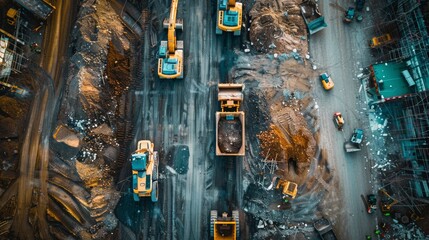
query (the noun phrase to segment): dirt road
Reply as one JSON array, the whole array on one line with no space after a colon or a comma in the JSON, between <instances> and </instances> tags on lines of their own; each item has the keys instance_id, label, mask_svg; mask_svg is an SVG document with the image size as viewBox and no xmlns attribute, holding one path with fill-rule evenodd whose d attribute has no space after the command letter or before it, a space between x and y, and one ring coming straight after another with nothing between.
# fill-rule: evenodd
<instances>
[{"instance_id":1,"label":"dirt road","mask_svg":"<svg viewBox=\"0 0 429 240\"><path fill-rule=\"evenodd\" d=\"M343 23L344 12L326 3L321 3L321 10L328 24L327 28L312 36L310 42L310 51L315 63L321 71L326 71L331 74L335 85L334 89L328 92L323 90L320 81L316 80L314 88L315 99L320 108L320 115L321 147L327 149L330 162L340 186L340 190L337 194L337 199L340 199L342 211L331 216L340 239L363 239L366 235L374 231L376 224L376 215L367 215L361 196L375 191L372 187L374 182L370 166L370 161L366 160L367 150L365 146L361 152L353 153L345 153L343 146L344 141L349 139L354 128L363 128L367 138L370 134L368 121L362 110L365 106L363 91L359 91L360 83L356 76L361 72L360 68L366 68L371 61L369 50L366 43L368 38L363 30L369 23L361 23L354 22L348 25ZM344 131L338 131L333 125L333 112L341 111L345 119Z\"/></svg>"}]
</instances>

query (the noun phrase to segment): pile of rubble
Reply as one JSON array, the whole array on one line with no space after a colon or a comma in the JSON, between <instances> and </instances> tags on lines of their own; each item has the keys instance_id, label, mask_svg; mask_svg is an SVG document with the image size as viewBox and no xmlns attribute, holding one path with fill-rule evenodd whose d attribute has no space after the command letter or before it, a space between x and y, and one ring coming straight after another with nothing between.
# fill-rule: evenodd
<instances>
[{"instance_id":1,"label":"pile of rubble","mask_svg":"<svg viewBox=\"0 0 429 240\"><path fill-rule=\"evenodd\" d=\"M251 44L260 52L267 52L284 53L292 51L294 49L298 49L303 53L308 53L308 47L306 37L306 26L301 16L299 5L302 0L282 1L281 2L272 0L269 1L257 0L249 14L251 18L250 35Z\"/></svg>"},{"instance_id":2,"label":"pile of rubble","mask_svg":"<svg viewBox=\"0 0 429 240\"><path fill-rule=\"evenodd\" d=\"M118 221L113 213L120 196L115 187L112 172L118 157L119 145L117 137L119 125L118 120L124 118L121 106L125 105L124 98L131 83L130 63L132 54L132 45L119 18L108 2L88 0L82 3L75 28L72 34L74 54L71 60L63 104L60 112L58 125L54 135L55 142L53 148L61 158L56 161L58 166L68 165L75 170L73 176L65 175L69 179L76 179L80 181L73 181L73 187L85 189L85 196L75 195L69 197L77 199L82 199L86 201L78 201L79 207L89 213L88 220L91 224L84 224L78 219L74 220L75 224L85 232L90 233L91 237L98 239L104 238L116 228ZM59 218L53 218L60 221L67 230L70 223ZM50 165L51 171L58 171L59 167L54 168ZM71 213L68 219L73 218L75 213ZM53 216L64 215L58 212Z\"/></svg>"}]
</instances>

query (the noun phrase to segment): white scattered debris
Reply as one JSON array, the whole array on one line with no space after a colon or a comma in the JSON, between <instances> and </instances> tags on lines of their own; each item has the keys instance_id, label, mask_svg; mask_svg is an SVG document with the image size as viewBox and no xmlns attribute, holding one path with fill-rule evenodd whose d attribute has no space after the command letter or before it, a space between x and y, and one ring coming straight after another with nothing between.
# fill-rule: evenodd
<instances>
[{"instance_id":1,"label":"white scattered debris","mask_svg":"<svg viewBox=\"0 0 429 240\"><path fill-rule=\"evenodd\" d=\"M278 56L278 54L276 52L274 55L274 58L277 58Z\"/></svg>"},{"instance_id":2,"label":"white scattered debris","mask_svg":"<svg viewBox=\"0 0 429 240\"><path fill-rule=\"evenodd\" d=\"M312 66L313 70L316 70L318 68L316 67L318 66L314 65Z\"/></svg>"},{"instance_id":3,"label":"white scattered debris","mask_svg":"<svg viewBox=\"0 0 429 240\"><path fill-rule=\"evenodd\" d=\"M314 109L318 109L319 107L317 103L316 103L314 107Z\"/></svg>"},{"instance_id":4,"label":"white scattered debris","mask_svg":"<svg viewBox=\"0 0 429 240\"><path fill-rule=\"evenodd\" d=\"M286 228L286 226L284 225L280 225L279 227L280 229L285 230Z\"/></svg>"},{"instance_id":5,"label":"white scattered debris","mask_svg":"<svg viewBox=\"0 0 429 240\"><path fill-rule=\"evenodd\" d=\"M291 50L295 53L297 53L297 49L295 49Z\"/></svg>"},{"instance_id":6,"label":"white scattered debris","mask_svg":"<svg viewBox=\"0 0 429 240\"><path fill-rule=\"evenodd\" d=\"M369 142L367 142L366 145L367 146L371 143Z\"/></svg>"},{"instance_id":7,"label":"white scattered debris","mask_svg":"<svg viewBox=\"0 0 429 240\"><path fill-rule=\"evenodd\" d=\"M245 53L249 53L250 51L251 50L247 48L245 49L244 50Z\"/></svg>"},{"instance_id":8,"label":"white scattered debris","mask_svg":"<svg viewBox=\"0 0 429 240\"><path fill-rule=\"evenodd\" d=\"M264 228L264 224L262 220L259 220L257 227L259 229L263 229Z\"/></svg>"},{"instance_id":9,"label":"white scattered debris","mask_svg":"<svg viewBox=\"0 0 429 240\"><path fill-rule=\"evenodd\" d=\"M306 59L310 59L310 55L306 54L305 57Z\"/></svg>"},{"instance_id":10,"label":"white scattered debris","mask_svg":"<svg viewBox=\"0 0 429 240\"><path fill-rule=\"evenodd\" d=\"M357 78L360 78L364 75L361 73L357 75Z\"/></svg>"},{"instance_id":11,"label":"white scattered debris","mask_svg":"<svg viewBox=\"0 0 429 240\"><path fill-rule=\"evenodd\" d=\"M363 87L363 85L361 83L359 90L359 92L360 94Z\"/></svg>"}]
</instances>

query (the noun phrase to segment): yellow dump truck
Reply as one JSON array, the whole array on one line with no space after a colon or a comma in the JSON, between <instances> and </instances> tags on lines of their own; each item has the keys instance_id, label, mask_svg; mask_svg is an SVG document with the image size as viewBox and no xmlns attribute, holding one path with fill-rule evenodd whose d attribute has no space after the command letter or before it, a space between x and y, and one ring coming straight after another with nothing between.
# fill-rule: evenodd
<instances>
[{"instance_id":1,"label":"yellow dump truck","mask_svg":"<svg viewBox=\"0 0 429 240\"><path fill-rule=\"evenodd\" d=\"M243 100L243 94L244 84L231 84L218 84L218 100L221 106L221 111L216 112L216 156L245 156L245 113L241 109L241 103Z\"/></svg>"},{"instance_id":2,"label":"yellow dump truck","mask_svg":"<svg viewBox=\"0 0 429 240\"><path fill-rule=\"evenodd\" d=\"M225 211L220 218L218 215L218 211L212 209L210 217L210 229L211 239L218 240L234 240L239 239L239 212L236 210L232 211L232 216L228 216L228 215Z\"/></svg>"}]
</instances>

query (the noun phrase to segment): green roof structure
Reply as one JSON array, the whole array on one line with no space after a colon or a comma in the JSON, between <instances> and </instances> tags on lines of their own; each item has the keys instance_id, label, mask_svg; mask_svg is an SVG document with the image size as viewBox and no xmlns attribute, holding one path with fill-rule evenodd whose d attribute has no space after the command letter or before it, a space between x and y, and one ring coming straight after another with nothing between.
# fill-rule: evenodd
<instances>
[{"instance_id":1,"label":"green roof structure","mask_svg":"<svg viewBox=\"0 0 429 240\"><path fill-rule=\"evenodd\" d=\"M409 76L406 63L404 62L389 62L387 63L377 64L373 66L375 80L378 86L378 93L386 99L397 97L412 93L414 88L415 84L413 80L407 80L405 76Z\"/></svg>"}]
</instances>

